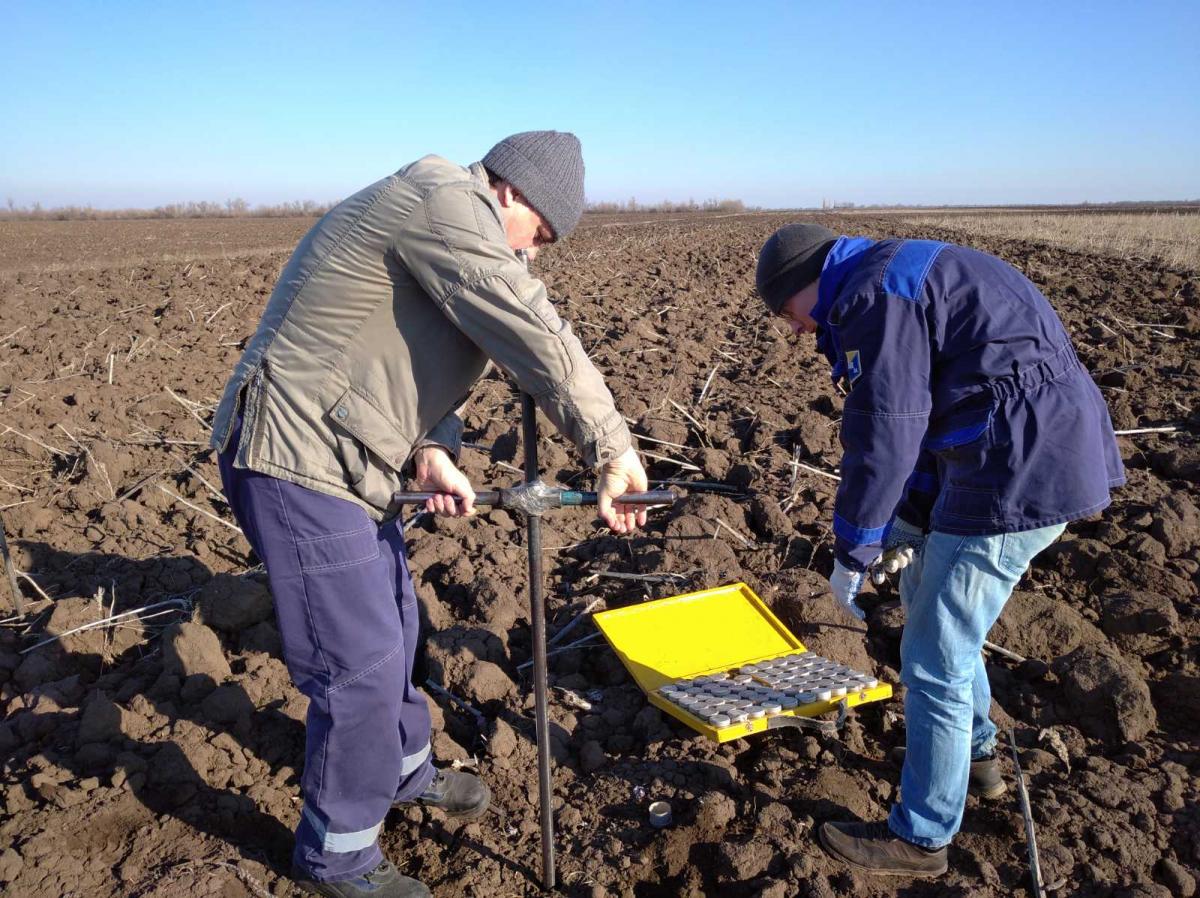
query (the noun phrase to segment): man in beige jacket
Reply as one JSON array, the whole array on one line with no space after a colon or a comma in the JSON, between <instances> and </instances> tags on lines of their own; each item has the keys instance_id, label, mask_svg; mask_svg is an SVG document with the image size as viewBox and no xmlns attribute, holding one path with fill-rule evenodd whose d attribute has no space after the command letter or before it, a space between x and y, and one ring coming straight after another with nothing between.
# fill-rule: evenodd
<instances>
[{"instance_id":1,"label":"man in beige jacket","mask_svg":"<svg viewBox=\"0 0 1200 898\"><path fill-rule=\"evenodd\" d=\"M565 237L577 224L583 210L583 164L578 140L569 133L545 131L510 135L467 169L435 156L426 156L344 200L310 229L283 270L256 331L226 388L213 425L225 493L248 539L267 567L289 673L310 700L301 816L293 861L300 886L322 895L391 898L429 895L423 884L399 874L380 852L376 838L391 805L419 801L458 816L477 816L488 806L488 789L471 774L433 768L429 745L430 722L426 699L410 682L418 635L417 612L394 495L411 460L419 488L439 492L428 510L457 516L471 513L475 492L455 464L463 429L454 411L491 361L510 374L598 473L599 515L617 533L644 524L645 513L613 499L647 487L645 474L604 380L517 254Z\"/></svg>"}]
</instances>

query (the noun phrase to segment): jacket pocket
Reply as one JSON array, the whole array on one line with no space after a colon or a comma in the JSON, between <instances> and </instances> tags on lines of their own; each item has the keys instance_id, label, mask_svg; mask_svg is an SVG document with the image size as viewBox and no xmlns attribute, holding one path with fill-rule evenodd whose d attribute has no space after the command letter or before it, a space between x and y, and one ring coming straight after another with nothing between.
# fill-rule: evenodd
<instances>
[{"instance_id":1,"label":"jacket pocket","mask_svg":"<svg viewBox=\"0 0 1200 898\"><path fill-rule=\"evenodd\" d=\"M1000 517L1000 495L998 490L979 487L948 484L943 487L937 501L934 514L948 523L958 523L972 525L996 523Z\"/></svg>"},{"instance_id":2,"label":"jacket pocket","mask_svg":"<svg viewBox=\"0 0 1200 898\"><path fill-rule=\"evenodd\" d=\"M995 524L1001 517L1001 483L996 481L991 450L994 444L993 424L996 408L990 403L986 406L960 410L944 417L926 437L922 446L936 455L942 468L943 474L934 514L945 523L972 528Z\"/></svg>"},{"instance_id":3,"label":"jacket pocket","mask_svg":"<svg viewBox=\"0 0 1200 898\"><path fill-rule=\"evenodd\" d=\"M978 441L988 433L993 420L994 410L993 406L950 415L946 420L939 422L936 428L925 436L923 447L935 453L943 454L969 445Z\"/></svg>"},{"instance_id":4,"label":"jacket pocket","mask_svg":"<svg viewBox=\"0 0 1200 898\"><path fill-rule=\"evenodd\" d=\"M359 484L374 466L400 472L414 441L404 434L367 398L351 386L326 411L337 446L337 450L351 485Z\"/></svg>"}]
</instances>

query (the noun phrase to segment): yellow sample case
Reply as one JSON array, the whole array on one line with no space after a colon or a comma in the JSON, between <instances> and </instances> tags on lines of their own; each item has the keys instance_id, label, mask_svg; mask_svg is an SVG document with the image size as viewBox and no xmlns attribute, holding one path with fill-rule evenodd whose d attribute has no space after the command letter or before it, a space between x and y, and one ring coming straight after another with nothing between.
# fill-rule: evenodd
<instances>
[{"instance_id":1,"label":"yellow sample case","mask_svg":"<svg viewBox=\"0 0 1200 898\"><path fill-rule=\"evenodd\" d=\"M667 684L723 672L807 650L746 584L737 583L597 613L593 620L652 704L716 742L725 742L789 724L786 718L813 717L835 709L891 698L892 687L885 683L849 692L845 696L796 705L777 714L716 727L665 698L658 690Z\"/></svg>"}]
</instances>

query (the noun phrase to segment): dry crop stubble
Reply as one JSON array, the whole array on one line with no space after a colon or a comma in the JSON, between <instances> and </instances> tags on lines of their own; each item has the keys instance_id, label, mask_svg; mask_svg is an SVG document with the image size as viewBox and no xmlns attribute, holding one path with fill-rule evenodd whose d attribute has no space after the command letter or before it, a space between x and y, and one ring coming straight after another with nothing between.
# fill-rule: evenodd
<instances>
[{"instance_id":1,"label":"dry crop stubble","mask_svg":"<svg viewBox=\"0 0 1200 898\"><path fill-rule=\"evenodd\" d=\"M1146 212L1114 213L1092 212L1022 212L998 210L985 213L896 214L908 222L959 232L974 237L1026 240L1064 248L1083 253L1123 258L1137 257L1160 262L1175 269L1200 270L1200 208L1185 212Z\"/></svg>"}]
</instances>

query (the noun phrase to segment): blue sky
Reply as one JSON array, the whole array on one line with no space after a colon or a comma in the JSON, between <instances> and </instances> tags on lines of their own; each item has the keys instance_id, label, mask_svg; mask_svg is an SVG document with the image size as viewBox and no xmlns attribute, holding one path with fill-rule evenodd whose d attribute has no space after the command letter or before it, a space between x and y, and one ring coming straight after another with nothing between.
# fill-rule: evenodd
<instances>
[{"instance_id":1,"label":"blue sky","mask_svg":"<svg viewBox=\"0 0 1200 898\"><path fill-rule=\"evenodd\" d=\"M591 200L736 198L768 207L812 206L828 201L924 203L1062 202L1200 198L1200 2L1186 2L806 2L474 3L376 2L23 2L0 0L0 203L121 207L242 197L253 204L303 199L335 200L428 152L470 163L507 133L540 127L575 131L583 141Z\"/></svg>"}]
</instances>

